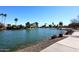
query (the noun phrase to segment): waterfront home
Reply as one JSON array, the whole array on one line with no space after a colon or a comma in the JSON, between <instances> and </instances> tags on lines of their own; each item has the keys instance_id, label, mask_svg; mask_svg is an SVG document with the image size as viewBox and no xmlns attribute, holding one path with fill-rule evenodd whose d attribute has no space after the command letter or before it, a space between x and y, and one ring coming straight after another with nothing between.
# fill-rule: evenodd
<instances>
[{"instance_id":1,"label":"waterfront home","mask_svg":"<svg viewBox=\"0 0 79 59\"><path fill-rule=\"evenodd\" d=\"M33 23L29 26L32 28L37 28L38 26L39 25L35 22L36 23Z\"/></svg>"},{"instance_id":2,"label":"waterfront home","mask_svg":"<svg viewBox=\"0 0 79 59\"><path fill-rule=\"evenodd\" d=\"M4 30L5 29L5 25L2 23L0 23L0 30Z\"/></svg>"}]
</instances>

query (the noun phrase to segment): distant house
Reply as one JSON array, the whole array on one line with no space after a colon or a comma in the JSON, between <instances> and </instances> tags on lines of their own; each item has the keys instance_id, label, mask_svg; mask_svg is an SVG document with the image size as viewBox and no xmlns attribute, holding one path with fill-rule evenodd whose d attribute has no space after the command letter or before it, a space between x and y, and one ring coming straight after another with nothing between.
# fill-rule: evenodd
<instances>
[{"instance_id":1,"label":"distant house","mask_svg":"<svg viewBox=\"0 0 79 59\"><path fill-rule=\"evenodd\" d=\"M38 26L38 24L37 23L33 23L29 26L32 28L37 28Z\"/></svg>"},{"instance_id":2,"label":"distant house","mask_svg":"<svg viewBox=\"0 0 79 59\"><path fill-rule=\"evenodd\" d=\"M2 23L0 23L0 30L4 30L5 29L5 25Z\"/></svg>"}]
</instances>

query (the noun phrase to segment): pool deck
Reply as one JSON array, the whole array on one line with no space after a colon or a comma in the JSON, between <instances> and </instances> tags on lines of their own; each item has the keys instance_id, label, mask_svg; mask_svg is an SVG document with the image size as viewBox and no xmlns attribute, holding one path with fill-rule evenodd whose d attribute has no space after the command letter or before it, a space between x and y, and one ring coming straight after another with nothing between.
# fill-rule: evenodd
<instances>
[{"instance_id":1,"label":"pool deck","mask_svg":"<svg viewBox=\"0 0 79 59\"><path fill-rule=\"evenodd\" d=\"M62 40L57 42L54 44L53 44L39 52L79 52L79 31L75 31L72 35L67 35L68 37ZM65 36L66 36L66 35L65 34Z\"/></svg>"}]
</instances>

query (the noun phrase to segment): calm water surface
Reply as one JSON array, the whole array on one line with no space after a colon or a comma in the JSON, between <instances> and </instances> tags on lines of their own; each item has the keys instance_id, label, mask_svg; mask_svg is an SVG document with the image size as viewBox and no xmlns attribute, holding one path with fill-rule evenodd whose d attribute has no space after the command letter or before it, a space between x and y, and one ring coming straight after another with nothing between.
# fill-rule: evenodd
<instances>
[{"instance_id":1,"label":"calm water surface","mask_svg":"<svg viewBox=\"0 0 79 59\"><path fill-rule=\"evenodd\" d=\"M48 28L44 29L46 28L37 28L39 29L34 29L20 30L10 30L0 31L0 49L8 49L15 48L21 46L25 46L23 45L28 46L29 46L33 44L37 43L43 40L45 40L51 36L57 34L58 34L62 31L56 29Z\"/></svg>"}]
</instances>

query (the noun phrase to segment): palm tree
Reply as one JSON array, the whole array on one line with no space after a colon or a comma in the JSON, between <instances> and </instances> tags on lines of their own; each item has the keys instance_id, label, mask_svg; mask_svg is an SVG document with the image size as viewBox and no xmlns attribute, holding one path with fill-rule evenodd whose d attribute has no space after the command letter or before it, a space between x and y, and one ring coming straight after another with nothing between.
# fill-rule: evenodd
<instances>
[{"instance_id":1,"label":"palm tree","mask_svg":"<svg viewBox=\"0 0 79 59\"><path fill-rule=\"evenodd\" d=\"M63 23L64 22L59 22L59 26L61 30L62 29Z\"/></svg>"},{"instance_id":2,"label":"palm tree","mask_svg":"<svg viewBox=\"0 0 79 59\"><path fill-rule=\"evenodd\" d=\"M36 26L37 28L38 26L38 22L35 22Z\"/></svg>"},{"instance_id":3,"label":"palm tree","mask_svg":"<svg viewBox=\"0 0 79 59\"><path fill-rule=\"evenodd\" d=\"M52 22L52 27L54 27L54 22Z\"/></svg>"},{"instance_id":4,"label":"palm tree","mask_svg":"<svg viewBox=\"0 0 79 59\"><path fill-rule=\"evenodd\" d=\"M52 28L52 25L50 23L49 28Z\"/></svg>"},{"instance_id":5,"label":"palm tree","mask_svg":"<svg viewBox=\"0 0 79 59\"><path fill-rule=\"evenodd\" d=\"M61 32L59 35L59 37L62 37L63 36L62 31L63 22L59 22L59 25Z\"/></svg>"},{"instance_id":6,"label":"palm tree","mask_svg":"<svg viewBox=\"0 0 79 59\"><path fill-rule=\"evenodd\" d=\"M6 21L7 14L5 14L1 13L0 16L2 16L2 20L1 22L5 24L5 19ZM6 18L3 19L4 16Z\"/></svg>"},{"instance_id":7,"label":"palm tree","mask_svg":"<svg viewBox=\"0 0 79 59\"><path fill-rule=\"evenodd\" d=\"M0 16L2 16L1 24L2 22L3 24L3 18L4 14L2 13L1 12Z\"/></svg>"},{"instance_id":8,"label":"palm tree","mask_svg":"<svg viewBox=\"0 0 79 59\"><path fill-rule=\"evenodd\" d=\"M15 18L14 21L15 21L15 25L17 25L18 18Z\"/></svg>"},{"instance_id":9,"label":"palm tree","mask_svg":"<svg viewBox=\"0 0 79 59\"><path fill-rule=\"evenodd\" d=\"M58 24L56 26L57 29L59 29Z\"/></svg>"},{"instance_id":10,"label":"palm tree","mask_svg":"<svg viewBox=\"0 0 79 59\"><path fill-rule=\"evenodd\" d=\"M5 22L7 15L8 14L4 14L5 19L4 20L4 24L5 26Z\"/></svg>"},{"instance_id":11,"label":"palm tree","mask_svg":"<svg viewBox=\"0 0 79 59\"><path fill-rule=\"evenodd\" d=\"M26 24L26 28L30 28L30 22L27 22Z\"/></svg>"},{"instance_id":12,"label":"palm tree","mask_svg":"<svg viewBox=\"0 0 79 59\"><path fill-rule=\"evenodd\" d=\"M54 22L52 22L53 27L54 26Z\"/></svg>"}]
</instances>

